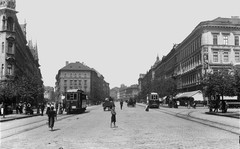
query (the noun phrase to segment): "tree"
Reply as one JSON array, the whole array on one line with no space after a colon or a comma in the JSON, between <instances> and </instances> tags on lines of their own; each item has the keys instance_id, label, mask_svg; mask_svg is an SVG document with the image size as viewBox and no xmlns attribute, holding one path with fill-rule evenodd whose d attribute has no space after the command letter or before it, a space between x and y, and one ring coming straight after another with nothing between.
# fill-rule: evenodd
<instances>
[{"instance_id":1,"label":"tree","mask_svg":"<svg viewBox=\"0 0 240 149\"><path fill-rule=\"evenodd\" d=\"M236 93L234 86L235 82L235 80L234 76L230 74L226 71L221 71L210 74L207 74L207 77L203 80L202 84L207 87L205 91L206 95L210 97L210 96L214 95L220 95L223 99L223 96L234 96Z\"/></svg>"},{"instance_id":2,"label":"tree","mask_svg":"<svg viewBox=\"0 0 240 149\"><path fill-rule=\"evenodd\" d=\"M235 68L234 72L234 76L235 80L234 86L236 93L238 96L238 98L239 98L240 94L240 70L236 68ZM240 99L239 99L237 100L240 100Z\"/></svg>"},{"instance_id":3,"label":"tree","mask_svg":"<svg viewBox=\"0 0 240 149\"><path fill-rule=\"evenodd\" d=\"M10 101L15 94L14 87L14 83L11 81L3 81L1 82L0 83L0 101L5 103L9 103L12 101Z\"/></svg>"}]
</instances>

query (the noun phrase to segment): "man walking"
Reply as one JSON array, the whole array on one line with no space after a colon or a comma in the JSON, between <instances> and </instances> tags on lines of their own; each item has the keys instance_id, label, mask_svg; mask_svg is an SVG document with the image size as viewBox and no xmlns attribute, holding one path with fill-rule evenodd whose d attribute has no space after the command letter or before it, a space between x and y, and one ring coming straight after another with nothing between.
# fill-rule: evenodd
<instances>
[{"instance_id":1,"label":"man walking","mask_svg":"<svg viewBox=\"0 0 240 149\"><path fill-rule=\"evenodd\" d=\"M123 100L121 98L120 103L120 107L122 111L123 104Z\"/></svg>"}]
</instances>

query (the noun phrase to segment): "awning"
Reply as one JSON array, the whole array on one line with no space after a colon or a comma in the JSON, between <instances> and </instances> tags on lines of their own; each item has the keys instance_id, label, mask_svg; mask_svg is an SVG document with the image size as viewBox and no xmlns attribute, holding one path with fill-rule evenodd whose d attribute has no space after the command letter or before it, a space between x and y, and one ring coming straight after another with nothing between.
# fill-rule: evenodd
<instances>
[{"instance_id":1,"label":"awning","mask_svg":"<svg viewBox=\"0 0 240 149\"><path fill-rule=\"evenodd\" d=\"M198 91L186 92L177 94L174 98L175 99L187 97L193 97L195 101L203 101L204 100L203 95L201 91L202 90L196 90Z\"/></svg>"},{"instance_id":2,"label":"awning","mask_svg":"<svg viewBox=\"0 0 240 149\"><path fill-rule=\"evenodd\" d=\"M226 100L237 100L238 99L237 96L231 96L233 97L229 96L223 96L223 99ZM219 98L222 99L222 97Z\"/></svg>"}]
</instances>

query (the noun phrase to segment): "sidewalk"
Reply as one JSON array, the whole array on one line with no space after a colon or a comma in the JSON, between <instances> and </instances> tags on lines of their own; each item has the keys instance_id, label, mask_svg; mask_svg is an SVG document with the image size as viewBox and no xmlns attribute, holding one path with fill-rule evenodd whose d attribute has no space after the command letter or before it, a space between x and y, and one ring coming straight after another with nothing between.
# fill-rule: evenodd
<instances>
[{"instance_id":1,"label":"sidewalk","mask_svg":"<svg viewBox=\"0 0 240 149\"><path fill-rule=\"evenodd\" d=\"M34 108L34 113L32 115L23 113L21 114L16 114L16 112L17 111L13 110L13 114L11 114L5 115L5 118L3 118L2 114L0 117L0 122L4 122L13 120L27 118L35 116L39 116L42 114L37 114L36 108L35 110Z\"/></svg>"},{"instance_id":2,"label":"sidewalk","mask_svg":"<svg viewBox=\"0 0 240 149\"><path fill-rule=\"evenodd\" d=\"M206 109L205 114L220 116L235 118L240 119L240 109L232 109L232 108L227 110L227 111L226 113L222 113L222 111L220 110L217 112L209 112L209 111L208 107L196 107L196 109ZM188 109L188 108L184 106L180 106L177 108L172 108L175 109ZM159 106L162 107L167 108L172 109L170 108L169 108L167 104ZM194 108L189 108L192 109Z\"/></svg>"}]
</instances>

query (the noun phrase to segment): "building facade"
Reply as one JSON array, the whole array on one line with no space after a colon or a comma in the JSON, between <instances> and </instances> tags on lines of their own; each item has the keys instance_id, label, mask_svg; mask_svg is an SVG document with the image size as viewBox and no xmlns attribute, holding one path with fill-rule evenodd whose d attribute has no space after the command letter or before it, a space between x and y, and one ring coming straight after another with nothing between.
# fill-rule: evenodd
<instances>
[{"instance_id":1,"label":"building facade","mask_svg":"<svg viewBox=\"0 0 240 149\"><path fill-rule=\"evenodd\" d=\"M9 81L14 79L18 77L19 78L26 77L33 78L39 82L39 86L43 88L43 83L40 68L38 56L38 52L37 45L33 45L31 41L27 41L26 34L26 22L23 24L19 24L18 19L16 14L19 13L15 10L16 4L15 0L0 0L0 45L1 43L0 50L0 81ZM43 93L41 97L43 99Z\"/></svg>"},{"instance_id":2,"label":"building facade","mask_svg":"<svg viewBox=\"0 0 240 149\"><path fill-rule=\"evenodd\" d=\"M240 21L239 17L225 18L220 18L220 17L210 21L205 21L198 24L191 34L188 35L184 41L179 44L176 49L176 58L175 75L177 79L177 86L178 90L183 92L192 91L196 90L201 89L200 83L200 79L204 77L208 72L217 71L220 69L230 69L234 65L240 65L240 47L239 43L240 31Z\"/></svg>"},{"instance_id":3,"label":"building facade","mask_svg":"<svg viewBox=\"0 0 240 149\"><path fill-rule=\"evenodd\" d=\"M99 101L103 101L107 96L108 98L110 94L109 83L106 82L101 74L94 69L89 67L83 63L77 62L73 63L69 63L67 60L66 65L66 66L59 70L57 75L56 76L55 91L56 97L59 102L62 102L63 97L67 91L67 90L72 89L80 89L84 91L88 96L89 101L95 102Z\"/></svg>"},{"instance_id":4,"label":"building facade","mask_svg":"<svg viewBox=\"0 0 240 149\"><path fill-rule=\"evenodd\" d=\"M177 88L178 92L187 92L194 91L202 89L200 82L201 78L202 78L208 73L216 71L220 69L231 69L233 66L240 65L240 47L239 43L240 33L240 21L239 17L224 18L220 18L220 17L213 20L200 22L188 36L179 44L175 44L173 48L168 55L163 57L157 64L155 61L154 67L151 68L144 76L139 78L139 82L141 90L144 88L149 88L150 81L155 79L162 78L166 78L170 77L174 78L177 84ZM147 94L142 92L140 93Z\"/></svg>"}]
</instances>

